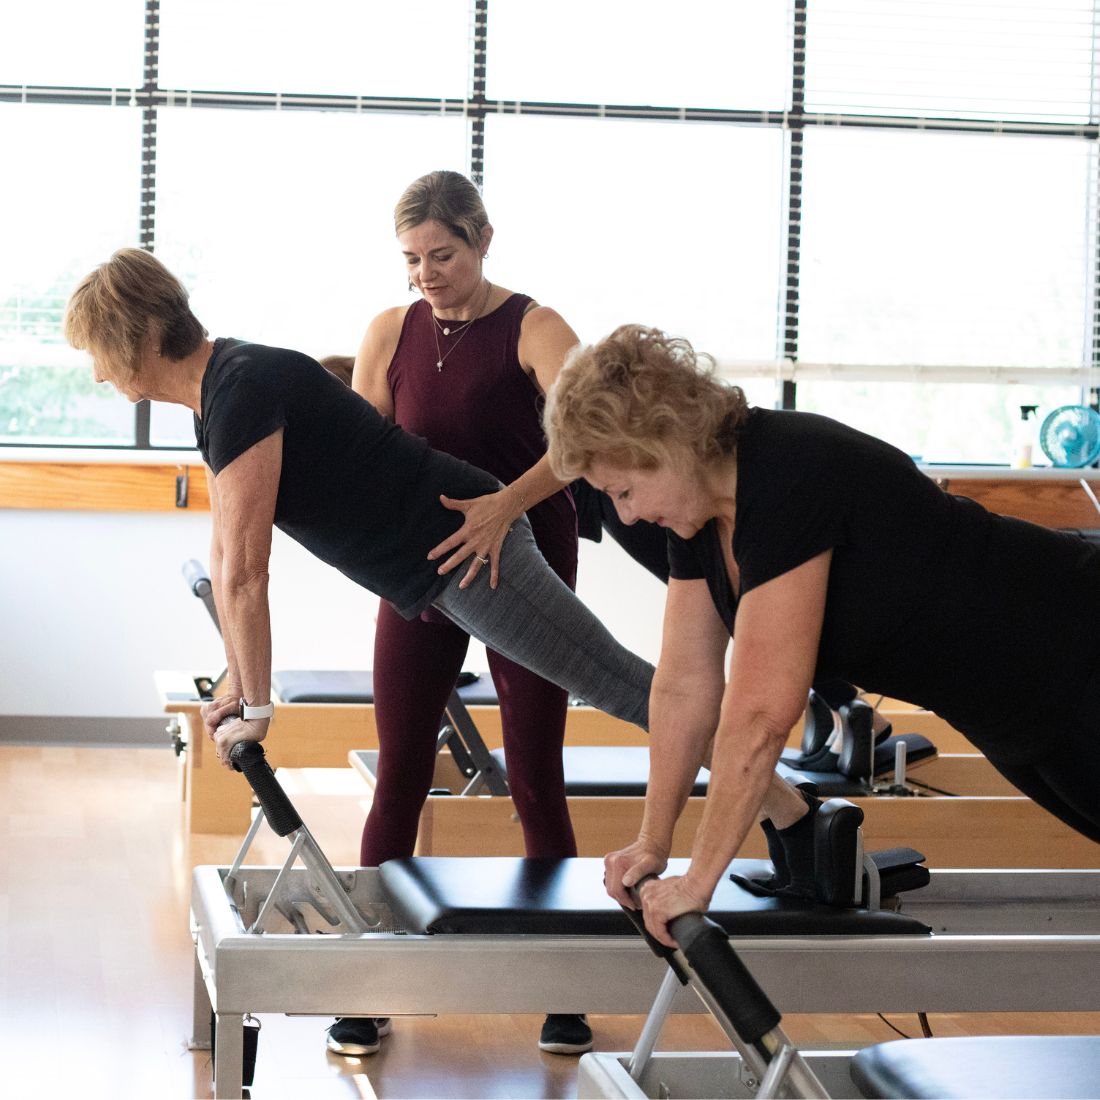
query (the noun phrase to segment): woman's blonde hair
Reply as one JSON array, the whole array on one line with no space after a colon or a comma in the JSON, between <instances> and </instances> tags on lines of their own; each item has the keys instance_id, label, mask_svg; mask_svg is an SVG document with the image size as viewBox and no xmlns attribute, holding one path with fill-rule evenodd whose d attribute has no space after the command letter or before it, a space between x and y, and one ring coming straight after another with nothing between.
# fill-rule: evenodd
<instances>
[{"instance_id":1,"label":"woman's blonde hair","mask_svg":"<svg viewBox=\"0 0 1100 1100\"><path fill-rule=\"evenodd\" d=\"M198 349L207 333L190 309L187 290L151 253L137 248L125 248L117 251L82 280L70 297L64 317L64 335L73 348L91 350L115 366L131 373L136 370L140 356L140 343L153 325L160 334L160 353L172 359L181 359Z\"/></svg>"},{"instance_id":2,"label":"woman's blonde hair","mask_svg":"<svg viewBox=\"0 0 1100 1100\"><path fill-rule=\"evenodd\" d=\"M703 353L696 353L687 340L670 336L657 329L634 324L621 326L601 342L573 349L548 395L544 415L550 467L558 478L568 482L586 474L597 459L622 468L655 469L658 465L681 467L686 457L707 466L734 452L737 432L749 409L743 391L714 377L714 359Z\"/></svg>"},{"instance_id":3,"label":"woman's blonde hair","mask_svg":"<svg viewBox=\"0 0 1100 1100\"><path fill-rule=\"evenodd\" d=\"M489 223L487 212L480 194L474 184L462 174L454 171L438 170L421 177L408 186L395 207L395 233L399 235L430 220L438 222L470 246L478 247L484 229Z\"/></svg>"}]
</instances>

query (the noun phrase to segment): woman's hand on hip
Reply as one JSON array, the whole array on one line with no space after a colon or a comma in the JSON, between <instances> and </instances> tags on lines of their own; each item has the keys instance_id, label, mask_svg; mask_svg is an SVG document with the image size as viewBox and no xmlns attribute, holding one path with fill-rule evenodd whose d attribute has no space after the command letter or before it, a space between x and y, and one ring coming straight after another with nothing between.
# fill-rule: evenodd
<instances>
[{"instance_id":1,"label":"woman's hand on hip","mask_svg":"<svg viewBox=\"0 0 1100 1100\"><path fill-rule=\"evenodd\" d=\"M647 876L660 874L667 865L667 853L644 838L640 837L626 848L609 853L605 858L604 884L608 893L612 898L628 908L636 908L629 891Z\"/></svg>"},{"instance_id":2,"label":"woman's hand on hip","mask_svg":"<svg viewBox=\"0 0 1100 1100\"><path fill-rule=\"evenodd\" d=\"M496 589L499 577L499 562L505 538L517 518L514 495L502 490L476 498L458 500L441 495L440 500L444 507L463 513L465 521L457 531L430 551L427 559L434 560L449 555L437 570L440 575L447 574L472 556L468 570L460 582L460 587L465 588L471 584L483 567L488 566L490 570L490 587Z\"/></svg>"},{"instance_id":3,"label":"woman's hand on hip","mask_svg":"<svg viewBox=\"0 0 1100 1100\"><path fill-rule=\"evenodd\" d=\"M246 721L237 717L230 717L219 726L213 738L218 761L225 767L231 769L230 754L232 747L239 742L249 740L260 742L267 736L269 719L251 719Z\"/></svg>"}]
</instances>

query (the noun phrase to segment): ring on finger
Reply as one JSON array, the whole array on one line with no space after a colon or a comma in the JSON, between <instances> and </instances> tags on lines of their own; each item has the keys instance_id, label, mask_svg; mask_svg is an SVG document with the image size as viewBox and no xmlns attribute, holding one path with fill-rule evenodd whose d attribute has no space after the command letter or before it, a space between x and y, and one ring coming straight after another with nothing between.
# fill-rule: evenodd
<instances>
[{"instance_id":1,"label":"ring on finger","mask_svg":"<svg viewBox=\"0 0 1100 1100\"><path fill-rule=\"evenodd\" d=\"M491 558L487 557L483 557L479 555L475 554L476 560L482 564L489 564Z\"/></svg>"}]
</instances>

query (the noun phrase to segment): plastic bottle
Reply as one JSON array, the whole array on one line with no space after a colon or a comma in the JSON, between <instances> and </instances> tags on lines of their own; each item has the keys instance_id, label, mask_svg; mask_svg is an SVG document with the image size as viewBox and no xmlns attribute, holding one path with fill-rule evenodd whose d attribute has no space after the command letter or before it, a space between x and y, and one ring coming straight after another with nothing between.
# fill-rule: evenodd
<instances>
[{"instance_id":1,"label":"plastic bottle","mask_svg":"<svg viewBox=\"0 0 1100 1100\"><path fill-rule=\"evenodd\" d=\"M1033 434L1031 417L1035 415L1038 409L1038 405L1020 405L1020 420L1018 427L1013 464L1014 468L1023 469L1032 467Z\"/></svg>"}]
</instances>

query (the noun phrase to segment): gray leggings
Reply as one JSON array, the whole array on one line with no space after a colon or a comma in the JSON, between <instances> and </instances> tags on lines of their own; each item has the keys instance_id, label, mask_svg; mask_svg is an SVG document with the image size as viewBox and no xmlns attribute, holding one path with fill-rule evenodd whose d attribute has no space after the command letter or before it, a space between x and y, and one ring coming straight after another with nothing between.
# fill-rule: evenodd
<instances>
[{"instance_id":1,"label":"gray leggings","mask_svg":"<svg viewBox=\"0 0 1100 1100\"><path fill-rule=\"evenodd\" d=\"M649 692L654 670L651 665L623 647L549 567L536 545L529 523L524 519L516 523L504 542L497 589L489 588L489 569L483 569L469 587L460 590L459 583L467 568L452 570L450 582L433 603L462 629L492 649L554 683L593 707L647 729Z\"/></svg>"}]
</instances>

